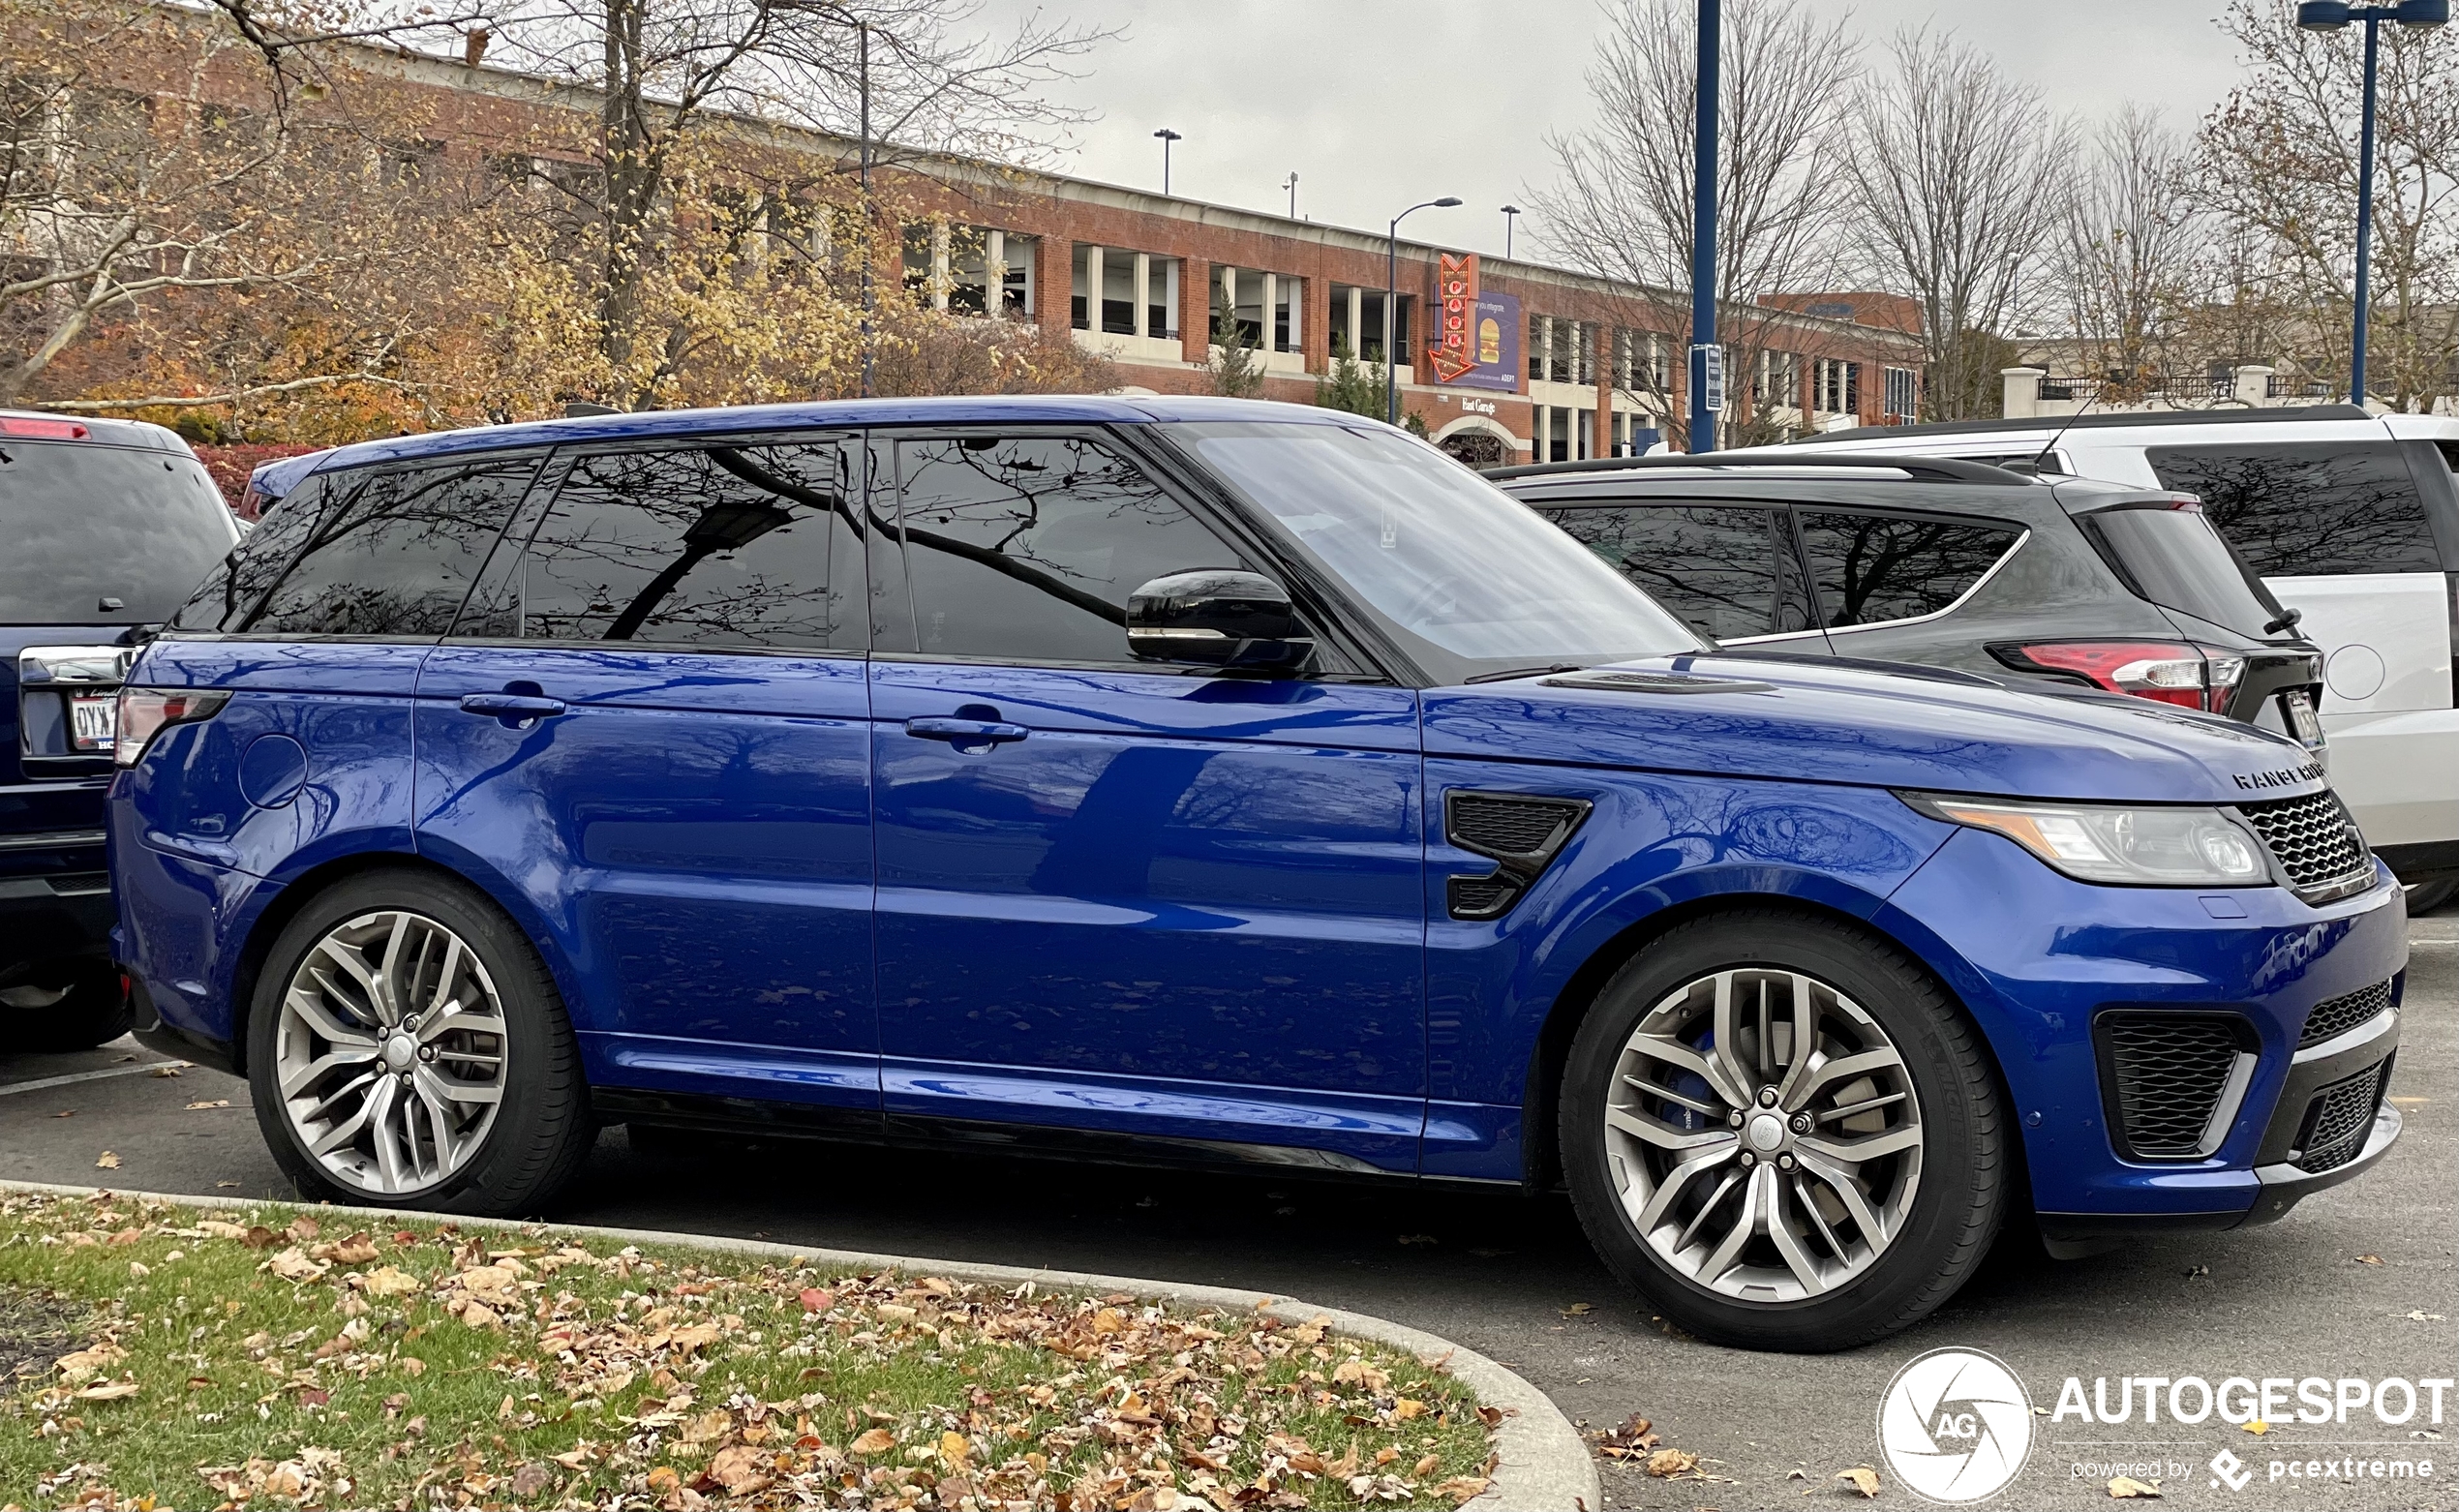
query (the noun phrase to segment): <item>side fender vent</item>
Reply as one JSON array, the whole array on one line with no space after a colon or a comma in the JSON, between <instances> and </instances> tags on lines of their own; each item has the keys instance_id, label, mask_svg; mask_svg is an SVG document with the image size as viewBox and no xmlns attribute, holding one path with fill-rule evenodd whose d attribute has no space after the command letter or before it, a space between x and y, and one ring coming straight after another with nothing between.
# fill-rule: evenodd
<instances>
[{"instance_id":1,"label":"side fender vent","mask_svg":"<svg viewBox=\"0 0 2459 1512\"><path fill-rule=\"evenodd\" d=\"M1495 860L1496 870L1482 876L1454 876L1447 881L1447 909L1453 919L1472 921L1491 920L1504 915L1566 845L1594 806L1587 800L1455 790L1444 794L1445 839L1454 847Z\"/></svg>"}]
</instances>

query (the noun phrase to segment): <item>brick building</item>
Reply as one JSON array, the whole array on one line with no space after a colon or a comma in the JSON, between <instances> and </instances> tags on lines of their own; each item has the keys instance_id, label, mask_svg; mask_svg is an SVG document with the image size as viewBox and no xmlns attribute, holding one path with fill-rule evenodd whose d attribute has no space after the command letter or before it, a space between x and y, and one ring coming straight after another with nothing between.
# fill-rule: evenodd
<instances>
[{"instance_id":1,"label":"brick building","mask_svg":"<svg viewBox=\"0 0 2459 1512\"><path fill-rule=\"evenodd\" d=\"M879 280L884 297L908 296L960 314L1032 321L1114 359L1133 392L1211 392L1208 359L1228 321L1258 354L1265 397L1306 403L1342 351L1380 368L1385 356L1386 242L1372 233L1049 173L956 159L893 153L886 172L912 222ZM1478 465L1621 454L1655 442L1661 414L1685 408L1686 296L1514 260L1469 257L1452 266L1448 305L1436 288L1446 254L1433 243L1400 242L1391 357L1403 404L1440 443ZM1910 417L1920 362L1917 321L1907 330L1902 303L1879 294L1764 297L1746 312L1753 350L1728 354L1728 419L1755 410L1796 432ZM463 62L378 46L353 48L352 67L416 135L407 151L496 159L530 151L599 113L594 94L482 62L480 41ZM848 173L859 152L852 138L739 119L744 151L775 162L803 158L811 176ZM1429 332L1450 316L1450 347L1429 352Z\"/></svg>"}]
</instances>

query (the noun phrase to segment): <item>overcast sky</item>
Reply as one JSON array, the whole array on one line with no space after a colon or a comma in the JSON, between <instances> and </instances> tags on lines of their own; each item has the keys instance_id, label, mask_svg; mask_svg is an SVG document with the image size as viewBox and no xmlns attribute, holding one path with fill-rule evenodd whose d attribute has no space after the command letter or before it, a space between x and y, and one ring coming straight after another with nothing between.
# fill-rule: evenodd
<instances>
[{"instance_id":1,"label":"overcast sky","mask_svg":"<svg viewBox=\"0 0 2459 1512\"><path fill-rule=\"evenodd\" d=\"M1550 177L1544 136L1581 125L1589 107L1582 76L1601 16L1592 0L986 0L982 23L1006 27L1034 11L1127 32L1098 50L1058 99L1102 112L1055 167L1088 178L1159 189L1163 126L1184 134L1172 149L1172 190L1187 197L1254 209L1287 211L1286 177L1298 173L1298 211L1315 219L1380 231L1392 214L1414 202L1456 194L1462 209L1418 211L1407 224L1415 238L1501 254L1504 205ZM1850 8L1875 42L1905 24L1949 26L2069 111L2093 119L2130 100L2162 106L2173 126L2189 127L2227 93L2236 65L2211 21L2226 0L1860 0ZM1517 253L1532 256L1530 218L1522 218Z\"/></svg>"}]
</instances>

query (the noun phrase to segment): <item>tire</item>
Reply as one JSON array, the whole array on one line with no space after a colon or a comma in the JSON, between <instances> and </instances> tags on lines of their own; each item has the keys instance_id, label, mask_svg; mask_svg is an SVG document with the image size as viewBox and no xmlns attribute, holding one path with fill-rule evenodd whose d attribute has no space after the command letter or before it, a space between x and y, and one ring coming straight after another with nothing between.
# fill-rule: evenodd
<instances>
[{"instance_id":1,"label":"tire","mask_svg":"<svg viewBox=\"0 0 2459 1512\"><path fill-rule=\"evenodd\" d=\"M29 973L27 981L0 989L0 1049L36 1053L67 1053L94 1048L125 1036L134 1024L134 1010L119 972L106 960L81 960Z\"/></svg>"},{"instance_id":2,"label":"tire","mask_svg":"<svg viewBox=\"0 0 2459 1512\"><path fill-rule=\"evenodd\" d=\"M2448 902L2455 892L2459 892L2459 877L2445 876L2430 879L2417 885L2406 896L2407 911L2412 918L2428 914Z\"/></svg>"},{"instance_id":3,"label":"tire","mask_svg":"<svg viewBox=\"0 0 2459 1512\"><path fill-rule=\"evenodd\" d=\"M1641 951L1609 981L1582 1023L1564 1065L1557 1137L1575 1208L1590 1240L1612 1270L1668 1319L1705 1340L1746 1348L1827 1351L1852 1347L1910 1325L1953 1295L1989 1248L2007 1205L2011 1152L1995 1068L1976 1026L1907 954L1844 923L1806 914L1764 908L1682 923ZM1796 1017L1806 998L1817 1048L1795 1067ZM1736 1047L1738 1063L1715 1055L1719 1043ZM1763 990L1769 1029L1758 1028Z\"/></svg>"},{"instance_id":4,"label":"tire","mask_svg":"<svg viewBox=\"0 0 2459 1512\"><path fill-rule=\"evenodd\" d=\"M249 1080L259 1126L275 1158L305 1197L341 1202L494 1216L535 1216L578 1169L595 1137L575 1039L553 981L532 947L491 902L462 884L426 872L388 870L350 877L311 901L282 931L258 979L249 1023Z\"/></svg>"}]
</instances>

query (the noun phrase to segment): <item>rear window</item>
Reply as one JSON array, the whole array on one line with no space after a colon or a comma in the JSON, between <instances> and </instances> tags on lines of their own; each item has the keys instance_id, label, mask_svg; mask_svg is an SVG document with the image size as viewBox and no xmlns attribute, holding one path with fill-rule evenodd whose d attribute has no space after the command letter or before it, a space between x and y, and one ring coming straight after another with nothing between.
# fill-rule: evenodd
<instances>
[{"instance_id":1,"label":"rear window","mask_svg":"<svg viewBox=\"0 0 2459 1512\"><path fill-rule=\"evenodd\" d=\"M164 620L228 552L236 534L228 508L201 465L188 457L83 442L34 441L0 438L0 617L5 623L138 623ZM99 607L106 597L122 601L119 610Z\"/></svg>"},{"instance_id":2,"label":"rear window","mask_svg":"<svg viewBox=\"0 0 2459 1512\"><path fill-rule=\"evenodd\" d=\"M2281 612L2276 600L2200 511L2166 508L2117 508L2083 516L2083 523L2127 578L2153 603L2260 639Z\"/></svg>"},{"instance_id":3,"label":"rear window","mask_svg":"<svg viewBox=\"0 0 2459 1512\"><path fill-rule=\"evenodd\" d=\"M2154 447L2146 458L2164 486L2200 496L2211 523L2260 575L2268 577L2435 572L2443 570L2422 499L2404 456L2387 440L2375 443L2313 443L2221 447Z\"/></svg>"}]
</instances>

